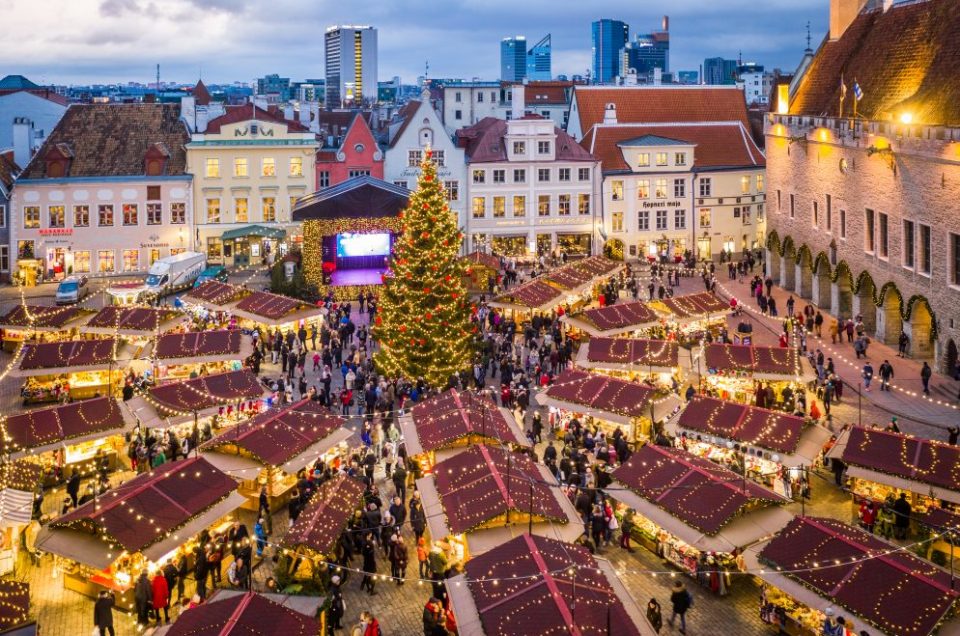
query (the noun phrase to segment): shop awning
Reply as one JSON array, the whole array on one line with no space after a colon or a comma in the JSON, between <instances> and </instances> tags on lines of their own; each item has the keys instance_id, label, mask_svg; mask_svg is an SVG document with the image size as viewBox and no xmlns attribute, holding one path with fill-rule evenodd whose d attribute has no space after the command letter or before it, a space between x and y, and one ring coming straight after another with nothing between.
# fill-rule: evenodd
<instances>
[{"instance_id":1,"label":"shop awning","mask_svg":"<svg viewBox=\"0 0 960 636\"><path fill-rule=\"evenodd\" d=\"M908 435L854 426L842 433L834 446L826 455L830 458L839 457L847 466L847 475L854 477L942 500L960 505L960 484L955 480L960 468L960 448L945 443L913 437Z\"/></svg>"},{"instance_id":2,"label":"shop awning","mask_svg":"<svg viewBox=\"0 0 960 636\"><path fill-rule=\"evenodd\" d=\"M603 375L576 370L568 370L555 379L554 383L538 394L536 400L542 405L590 415L599 419L630 426L633 418L644 417L659 421L672 414L681 403L674 393L655 400L655 391L648 386Z\"/></svg>"},{"instance_id":3,"label":"shop awning","mask_svg":"<svg viewBox=\"0 0 960 636\"><path fill-rule=\"evenodd\" d=\"M158 333L162 333L187 322L187 317L180 312L162 308L114 306L107 306L102 309L79 329L81 333L106 335L111 336L153 337Z\"/></svg>"},{"instance_id":4,"label":"shop awning","mask_svg":"<svg viewBox=\"0 0 960 636\"><path fill-rule=\"evenodd\" d=\"M637 373L673 373L677 371L680 357L679 344L675 341L620 338L594 337L579 347L575 364L579 368Z\"/></svg>"},{"instance_id":5,"label":"shop awning","mask_svg":"<svg viewBox=\"0 0 960 636\"><path fill-rule=\"evenodd\" d=\"M363 506L365 487L364 482L341 473L320 486L282 540L282 545L292 549L305 548L321 555L326 555L333 551L343 531L356 511Z\"/></svg>"},{"instance_id":6,"label":"shop awning","mask_svg":"<svg viewBox=\"0 0 960 636\"><path fill-rule=\"evenodd\" d=\"M648 328L658 324L661 319L659 315L642 302L634 301L589 309L561 317L562 321L595 337L613 337Z\"/></svg>"},{"instance_id":7,"label":"shop awning","mask_svg":"<svg viewBox=\"0 0 960 636\"><path fill-rule=\"evenodd\" d=\"M249 237L264 238L280 240L286 236L286 230L282 228L273 228L255 224L225 231L221 236L222 241L232 240Z\"/></svg>"},{"instance_id":8,"label":"shop awning","mask_svg":"<svg viewBox=\"0 0 960 636\"><path fill-rule=\"evenodd\" d=\"M2 425L6 440L0 443L0 449L9 452L11 458L15 459L113 435L123 434L136 428L137 420L117 399L110 397L101 397L66 404L51 408L37 410L8 417Z\"/></svg>"}]
</instances>

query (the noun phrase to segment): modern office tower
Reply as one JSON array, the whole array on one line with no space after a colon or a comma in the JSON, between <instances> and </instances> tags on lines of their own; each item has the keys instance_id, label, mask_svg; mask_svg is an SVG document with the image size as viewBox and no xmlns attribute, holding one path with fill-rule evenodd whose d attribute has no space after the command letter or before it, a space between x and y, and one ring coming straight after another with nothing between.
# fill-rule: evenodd
<instances>
[{"instance_id":1,"label":"modern office tower","mask_svg":"<svg viewBox=\"0 0 960 636\"><path fill-rule=\"evenodd\" d=\"M618 74L620 69L621 52L627 44L629 37L629 27L625 22L609 19L602 19L592 23L593 82L599 84L610 84Z\"/></svg>"},{"instance_id":2,"label":"modern office tower","mask_svg":"<svg viewBox=\"0 0 960 636\"><path fill-rule=\"evenodd\" d=\"M326 108L336 108L365 103L370 104L376 102L378 93L377 70L377 29L370 26L338 25L327 28L325 35L326 73Z\"/></svg>"},{"instance_id":3,"label":"modern office tower","mask_svg":"<svg viewBox=\"0 0 960 636\"><path fill-rule=\"evenodd\" d=\"M526 78L531 81L548 81L552 79L551 64L551 35L548 34L528 50L526 58Z\"/></svg>"},{"instance_id":4,"label":"modern office tower","mask_svg":"<svg viewBox=\"0 0 960 636\"><path fill-rule=\"evenodd\" d=\"M737 60L731 60L717 57L704 59L702 78L703 83L709 85L732 85L736 84L736 72L738 64Z\"/></svg>"},{"instance_id":5,"label":"modern office tower","mask_svg":"<svg viewBox=\"0 0 960 636\"><path fill-rule=\"evenodd\" d=\"M526 37L520 35L513 37L507 37L502 39L500 48L501 68L501 72L500 77L501 81L514 82L522 81L526 75L527 67L527 58Z\"/></svg>"},{"instance_id":6,"label":"modern office tower","mask_svg":"<svg viewBox=\"0 0 960 636\"><path fill-rule=\"evenodd\" d=\"M659 68L664 73L669 73L669 17L664 16L661 30L643 34L636 34L634 41L626 44L623 51L619 73L621 77L625 77L631 70L635 71L638 77L643 78L651 77L655 68Z\"/></svg>"}]
</instances>

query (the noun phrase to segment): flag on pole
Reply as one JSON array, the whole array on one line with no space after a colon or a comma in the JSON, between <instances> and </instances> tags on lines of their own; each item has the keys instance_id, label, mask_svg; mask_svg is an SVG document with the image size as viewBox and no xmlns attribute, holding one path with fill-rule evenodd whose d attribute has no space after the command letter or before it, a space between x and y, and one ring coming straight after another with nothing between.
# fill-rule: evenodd
<instances>
[{"instance_id":1,"label":"flag on pole","mask_svg":"<svg viewBox=\"0 0 960 636\"><path fill-rule=\"evenodd\" d=\"M841 103L844 101L848 90L844 80L843 74L841 74L840 83L840 95Z\"/></svg>"},{"instance_id":2,"label":"flag on pole","mask_svg":"<svg viewBox=\"0 0 960 636\"><path fill-rule=\"evenodd\" d=\"M856 80L855 80L853 84L853 90L855 97L856 101L862 100L863 96L863 92Z\"/></svg>"}]
</instances>

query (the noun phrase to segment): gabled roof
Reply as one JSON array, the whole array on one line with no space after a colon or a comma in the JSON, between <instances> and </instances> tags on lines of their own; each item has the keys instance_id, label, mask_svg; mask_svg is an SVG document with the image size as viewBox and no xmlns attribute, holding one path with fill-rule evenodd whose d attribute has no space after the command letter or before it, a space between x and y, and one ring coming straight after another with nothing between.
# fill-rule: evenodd
<instances>
[{"instance_id":1,"label":"gabled roof","mask_svg":"<svg viewBox=\"0 0 960 636\"><path fill-rule=\"evenodd\" d=\"M368 175L356 177L304 197L300 198L292 212L292 220L297 221L316 219L358 218L378 217L394 217L407 206L410 194L407 189Z\"/></svg>"},{"instance_id":2,"label":"gabled roof","mask_svg":"<svg viewBox=\"0 0 960 636\"><path fill-rule=\"evenodd\" d=\"M314 635L320 633L320 625L316 619L253 592L246 592L225 600L211 599L188 612L180 613L176 621L166 632L167 636L247 636L258 634Z\"/></svg>"},{"instance_id":3,"label":"gabled roof","mask_svg":"<svg viewBox=\"0 0 960 636\"><path fill-rule=\"evenodd\" d=\"M20 171L19 167L13 160L11 153L0 153L0 192L9 194L15 178Z\"/></svg>"},{"instance_id":4,"label":"gabled roof","mask_svg":"<svg viewBox=\"0 0 960 636\"><path fill-rule=\"evenodd\" d=\"M41 87L22 75L8 75L0 79L0 90L20 90L39 89Z\"/></svg>"},{"instance_id":5,"label":"gabled roof","mask_svg":"<svg viewBox=\"0 0 960 636\"><path fill-rule=\"evenodd\" d=\"M241 370L203 376L192 379L155 386L148 390L149 398L152 405L161 411L175 413L198 411L222 405L232 405L261 397L266 391L256 376L250 370Z\"/></svg>"},{"instance_id":6,"label":"gabled roof","mask_svg":"<svg viewBox=\"0 0 960 636\"><path fill-rule=\"evenodd\" d=\"M402 106L395 115L395 120L400 120L402 123L393 136L389 141L390 147L393 147L397 141L401 138L406 129L418 111L422 102L419 100L411 100Z\"/></svg>"},{"instance_id":7,"label":"gabled roof","mask_svg":"<svg viewBox=\"0 0 960 636\"><path fill-rule=\"evenodd\" d=\"M526 445L527 441L518 436L515 426L511 427L504 415L489 398L475 397L469 392L459 392L455 389L450 389L444 393L417 404L411 410L418 445L424 452L432 452L453 447L459 444L468 443L474 438L483 438L504 444Z\"/></svg>"},{"instance_id":8,"label":"gabled roof","mask_svg":"<svg viewBox=\"0 0 960 636\"><path fill-rule=\"evenodd\" d=\"M209 122L204 134L220 134L222 126L256 119L262 121L286 125L288 132L309 132L308 128L296 121L283 119L282 115L276 114L247 103L239 106L228 106L225 113Z\"/></svg>"},{"instance_id":9,"label":"gabled roof","mask_svg":"<svg viewBox=\"0 0 960 636\"><path fill-rule=\"evenodd\" d=\"M604 173L629 171L630 167L623 155L622 147L625 143L644 138L655 137L664 138L695 146L693 169L709 169L755 167L765 167L765 156L750 135L748 128L738 121L708 123L628 124L602 124L594 127L581 143L600 160Z\"/></svg>"},{"instance_id":10,"label":"gabled roof","mask_svg":"<svg viewBox=\"0 0 960 636\"><path fill-rule=\"evenodd\" d=\"M870 119L885 119L906 111L912 112L915 121L930 124L960 125L960 84L956 80L957 66L960 59L960 4L953 0L927 0L896 5L885 11L868 9L863 11L837 40L823 42L798 86L790 107L790 114L814 115L838 115L841 75L848 88L845 110L852 112L854 96L852 88L855 81L862 88L864 98L857 104L858 115Z\"/></svg>"},{"instance_id":11,"label":"gabled roof","mask_svg":"<svg viewBox=\"0 0 960 636\"><path fill-rule=\"evenodd\" d=\"M194 95L196 105L209 105L211 102L211 95L202 80L200 78L192 91L193 97Z\"/></svg>"},{"instance_id":12,"label":"gabled roof","mask_svg":"<svg viewBox=\"0 0 960 636\"><path fill-rule=\"evenodd\" d=\"M691 145L691 142L682 140L655 135L649 134L637 138L624 141L617 145L634 147L649 146L686 145Z\"/></svg>"},{"instance_id":13,"label":"gabled roof","mask_svg":"<svg viewBox=\"0 0 960 636\"><path fill-rule=\"evenodd\" d=\"M465 153L469 163L498 162L508 161L505 138L509 125L507 121L492 117L486 117L474 125L457 131L456 136L465 143ZM594 157L567 133L555 127L556 141L556 161L595 161ZM540 118L539 116L527 115L524 119Z\"/></svg>"},{"instance_id":14,"label":"gabled roof","mask_svg":"<svg viewBox=\"0 0 960 636\"><path fill-rule=\"evenodd\" d=\"M181 121L179 105L141 103L137 104L95 104L71 105L41 148L26 167L20 179L46 179L46 158L50 150L55 148L62 154L69 151L71 157L68 177L93 177L144 176L146 167L145 157L149 149L157 143L163 143L170 153L165 166L165 175L184 175L186 171L186 144L190 139L185 124Z\"/></svg>"},{"instance_id":15,"label":"gabled roof","mask_svg":"<svg viewBox=\"0 0 960 636\"><path fill-rule=\"evenodd\" d=\"M331 552L357 509L362 506L365 487L364 483L341 472L320 486L282 540L282 545L294 549L304 547L319 554L327 554Z\"/></svg>"}]
</instances>

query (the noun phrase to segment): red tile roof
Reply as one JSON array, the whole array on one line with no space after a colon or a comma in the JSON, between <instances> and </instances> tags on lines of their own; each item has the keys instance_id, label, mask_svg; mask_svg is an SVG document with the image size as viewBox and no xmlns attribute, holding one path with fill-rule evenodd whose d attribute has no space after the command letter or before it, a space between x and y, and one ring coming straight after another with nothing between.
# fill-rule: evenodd
<instances>
[{"instance_id":1,"label":"red tile roof","mask_svg":"<svg viewBox=\"0 0 960 636\"><path fill-rule=\"evenodd\" d=\"M726 524L736 516L750 508L785 503L783 498L753 482L743 480L739 475L708 460L693 456L679 449L645 445L635 452L628 461L613 472L613 477L633 492L661 508L686 524L712 536L717 535Z\"/></svg>"},{"instance_id":2,"label":"red tile roof","mask_svg":"<svg viewBox=\"0 0 960 636\"><path fill-rule=\"evenodd\" d=\"M628 365L635 365L639 371L647 366L666 367L677 367L679 363L679 345L676 341L617 338L592 337L586 345L588 349L588 358L589 362L614 363Z\"/></svg>"},{"instance_id":3,"label":"red tile roof","mask_svg":"<svg viewBox=\"0 0 960 636\"><path fill-rule=\"evenodd\" d=\"M202 357L216 355L239 354L241 349L242 335L239 330L213 330L213 331L178 333L171 333L163 335L158 339L155 349L155 355L157 359L162 360L176 358Z\"/></svg>"},{"instance_id":4,"label":"red tile roof","mask_svg":"<svg viewBox=\"0 0 960 636\"><path fill-rule=\"evenodd\" d=\"M161 385L149 389L152 402L173 412L182 412L200 410L216 406L224 405L261 397L265 391L263 386L254 374L248 370L242 370L204 376L193 379Z\"/></svg>"},{"instance_id":5,"label":"red tile roof","mask_svg":"<svg viewBox=\"0 0 960 636\"><path fill-rule=\"evenodd\" d=\"M960 491L960 447L901 434L858 427L852 427L841 459L847 464L885 473L905 479L940 487L953 491Z\"/></svg>"},{"instance_id":6,"label":"red tile roof","mask_svg":"<svg viewBox=\"0 0 960 636\"><path fill-rule=\"evenodd\" d=\"M341 534L345 530L355 511L363 505L365 486L362 481L343 474L338 474L328 481L321 484L291 528L287 532L282 541L283 546L295 549L303 546L319 554L326 555L333 551Z\"/></svg>"},{"instance_id":7,"label":"red tile roof","mask_svg":"<svg viewBox=\"0 0 960 636\"><path fill-rule=\"evenodd\" d=\"M102 397L72 403L51 408L38 410L11 416L6 419L3 429L5 434L0 446L5 451L14 452L18 449L36 448L60 441L65 441L94 433L120 432L126 426L121 407L113 397Z\"/></svg>"},{"instance_id":8,"label":"red tile roof","mask_svg":"<svg viewBox=\"0 0 960 636\"><path fill-rule=\"evenodd\" d=\"M612 305L606 307L589 309L574 315L572 317L587 321L601 331L626 328L634 325L638 326L659 321L659 316L644 303L638 301Z\"/></svg>"},{"instance_id":9,"label":"red tile roof","mask_svg":"<svg viewBox=\"0 0 960 636\"><path fill-rule=\"evenodd\" d=\"M529 456L482 445L477 445L458 455L438 463L434 469L437 490L451 532L458 534L478 529L509 512L527 514L532 510L535 519L568 522L565 512Z\"/></svg>"},{"instance_id":10,"label":"red tile roof","mask_svg":"<svg viewBox=\"0 0 960 636\"><path fill-rule=\"evenodd\" d=\"M503 443L515 443L519 441L503 415L493 401L484 397L475 397L471 392L462 393L453 388L444 393L414 406L411 413L421 447L426 453L451 447L462 440L480 436Z\"/></svg>"},{"instance_id":11,"label":"red tile roof","mask_svg":"<svg viewBox=\"0 0 960 636\"><path fill-rule=\"evenodd\" d=\"M796 451L805 425L804 419L780 412L754 407L702 396L694 396L680 415L677 425L682 428L757 446L771 451L790 454Z\"/></svg>"},{"instance_id":12,"label":"red tile roof","mask_svg":"<svg viewBox=\"0 0 960 636\"><path fill-rule=\"evenodd\" d=\"M202 80L201 78L192 90L192 94L195 99L196 105L209 105L211 102L211 95Z\"/></svg>"},{"instance_id":13,"label":"red tile roof","mask_svg":"<svg viewBox=\"0 0 960 636\"><path fill-rule=\"evenodd\" d=\"M542 634L597 634L614 633L625 636L639 636L640 632L600 569L594 557L585 548L541 536L524 534L468 561L466 565L466 577L485 634L501 636L526 636L534 632ZM614 632L608 632L608 626L614 626Z\"/></svg>"},{"instance_id":14,"label":"red tile roof","mask_svg":"<svg viewBox=\"0 0 960 636\"><path fill-rule=\"evenodd\" d=\"M957 600L958 592L952 588L950 574L915 556L901 547L881 540L863 531L832 519L807 517L795 517L759 554L760 562L777 567L787 576L800 582L825 598L837 603L885 633L906 636L925 636L932 633ZM885 599L899 599L899 603Z\"/></svg>"},{"instance_id":15,"label":"red tile roof","mask_svg":"<svg viewBox=\"0 0 960 636\"><path fill-rule=\"evenodd\" d=\"M320 633L320 625L317 620L253 592L248 592L230 598L203 603L187 612L180 613L167 632L167 636L249 636L261 634L308 635L312 636Z\"/></svg>"},{"instance_id":16,"label":"red tile roof","mask_svg":"<svg viewBox=\"0 0 960 636\"><path fill-rule=\"evenodd\" d=\"M705 352L705 363L708 369L716 370L722 372L729 372L755 374L760 373L788 376L796 376L800 371L800 358L796 349L792 348L770 347L743 345L731 345L716 343L707 344Z\"/></svg>"},{"instance_id":17,"label":"red tile roof","mask_svg":"<svg viewBox=\"0 0 960 636\"><path fill-rule=\"evenodd\" d=\"M205 134L220 134L222 126L247 121L254 119L286 125L288 132L309 132L308 128L296 121L283 119L282 114L275 114L248 103L240 106L228 106L224 115L219 116L208 123Z\"/></svg>"},{"instance_id":18,"label":"red tile roof","mask_svg":"<svg viewBox=\"0 0 960 636\"><path fill-rule=\"evenodd\" d=\"M573 88L573 82L549 81L543 81L539 82L528 82L524 87L525 105L528 109L541 105L566 105L568 102L568 92Z\"/></svg>"},{"instance_id":19,"label":"red tile roof","mask_svg":"<svg viewBox=\"0 0 960 636\"><path fill-rule=\"evenodd\" d=\"M598 125L583 139L582 144L600 160L604 173L631 170L619 144L648 135L652 135L684 142L694 145L694 168L765 167L765 157L750 135L749 129L738 122L660 125Z\"/></svg>"},{"instance_id":20,"label":"red tile roof","mask_svg":"<svg viewBox=\"0 0 960 636\"><path fill-rule=\"evenodd\" d=\"M91 366L109 363L113 359L114 351L114 338L94 340L78 340L25 345L19 368L23 370L47 369Z\"/></svg>"},{"instance_id":21,"label":"red tile roof","mask_svg":"<svg viewBox=\"0 0 960 636\"><path fill-rule=\"evenodd\" d=\"M567 402L589 408L635 417L645 416L649 415L649 404L656 392L647 386L603 375L571 369L558 376L553 384L547 387L545 393L550 397L560 401Z\"/></svg>"},{"instance_id":22,"label":"red tile roof","mask_svg":"<svg viewBox=\"0 0 960 636\"><path fill-rule=\"evenodd\" d=\"M507 162L507 143L504 138L508 131L508 122L494 117L486 117L474 125L458 130L456 134L459 144L464 145L468 163ZM594 157L565 132L555 127L556 141L556 161L595 161ZM539 118L539 116L526 116L525 118Z\"/></svg>"},{"instance_id":23,"label":"red tile roof","mask_svg":"<svg viewBox=\"0 0 960 636\"><path fill-rule=\"evenodd\" d=\"M863 90L863 98L857 106L859 116L871 119L887 119L905 111L912 112L915 121L930 124L960 125L960 85L955 78L960 60L960 5L954 0L927 0L892 6L888 11L870 10L862 12L837 41L825 40L801 81L790 107L791 114L818 115L839 115L841 73L849 90L844 111L852 114L854 96L852 87L855 80Z\"/></svg>"}]
</instances>

